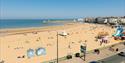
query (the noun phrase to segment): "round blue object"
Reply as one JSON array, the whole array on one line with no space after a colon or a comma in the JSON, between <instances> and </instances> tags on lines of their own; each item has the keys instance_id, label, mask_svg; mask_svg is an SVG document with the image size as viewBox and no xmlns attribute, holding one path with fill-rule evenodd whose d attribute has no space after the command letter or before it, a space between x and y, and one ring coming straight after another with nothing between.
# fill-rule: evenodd
<instances>
[{"instance_id":1,"label":"round blue object","mask_svg":"<svg viewBox=\"0 0 125 63\"><path fill-rule=\"evenodd\" d=\"M28 51L27 49L27 54L28 58L30 58L34 56L34 50L33 49L29 49Z\"/></svg>"},{"instance_id":2,"label":"round blue object","mask_svg":"<svg viewBox=\"0 0 125 63\"><path fill-rule=\"evenodd\" d=\"M46 55L46 49L44 48L40 48L36 49L36 55L38 56L42 55Z\"/></svg>"}]
</instances>

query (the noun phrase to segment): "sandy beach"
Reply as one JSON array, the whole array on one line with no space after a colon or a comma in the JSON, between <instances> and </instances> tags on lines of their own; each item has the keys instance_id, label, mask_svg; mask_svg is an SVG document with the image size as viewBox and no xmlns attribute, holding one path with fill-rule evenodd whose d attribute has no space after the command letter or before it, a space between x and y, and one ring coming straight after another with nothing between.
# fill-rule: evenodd
<instances>
[{"instance_id":1,"label":"sandy beach","mask_svg":"<svg viewBox=\"0 0 125 63\"><path fill-rule=\"evenodd\" d=\"M69 23L71 24L66 24L63 26L52 26L46 27L30 28L7 30L0 30L0 61L4 60L5 62L6 63L38 63L51 60L57 58L57 39L57 32L59 33L63 31L67 32L68 34L68 35L64 37L65 36L58 36L59 48L59 58L63 57L69 54L74 54L78 52L80 52L80 45L84 43L88 44L87 45L87 51L88 51L99 48L108 46L109 45L114 44L120 42L115 40L114 40L112 36L115 32L115 29L105 25L94 24L90 24L84 23L85 24L73 23ZM30 58L27 57L27 50L30 49L36 50L36 49L40 47L45 48L46 50L46 55L43 55L39 56L35 55L34 57ZM102 44L100 47L100 44L97 40L96 42L96 38L95 38L99 32L103 32L104 31L109 33L109 39L107 44ZM18 58L20 55L20 57L24 56L24 58Z\"/></svg>"}]
</instances>

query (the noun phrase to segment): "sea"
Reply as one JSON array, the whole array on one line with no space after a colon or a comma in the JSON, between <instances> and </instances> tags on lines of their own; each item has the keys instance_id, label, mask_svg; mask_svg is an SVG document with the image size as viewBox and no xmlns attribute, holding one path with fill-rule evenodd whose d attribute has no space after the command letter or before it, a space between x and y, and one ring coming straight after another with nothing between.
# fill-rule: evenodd
<instances>
[{"instance_id":1,"label":"sea","mask_svg":"<svg viewBox=\"0 0 125 63\"><path fill-rule=\"evenodd\" d=\"M0 29L7 29L20 28L25 28L38 27L51 26L58 26L63 25L70 22L73 22L73 19L0 19Z\"/></svg>"}]
</instances>

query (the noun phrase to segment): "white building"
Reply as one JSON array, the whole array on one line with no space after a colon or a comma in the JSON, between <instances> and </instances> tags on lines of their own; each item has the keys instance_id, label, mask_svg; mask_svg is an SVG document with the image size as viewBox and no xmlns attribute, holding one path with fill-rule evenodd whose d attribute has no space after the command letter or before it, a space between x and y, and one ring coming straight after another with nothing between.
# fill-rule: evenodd
<instances>
[{"instance_id":1,"label":"white building","mask_svg":"<svg viewBox=\"0 0 125 63\"><path fill-rule=\"evenodd\" d=\"M100 18L102 17L98 18L97 19L97 23L102 24L108 23L108 19L104 18Z\"/></svg>"},{"instance_id":2,"label":"white building","mask_svg":"<svg viewBox=\"0 0 125 63\"><path fill-rule=\"evenodd\" d=\"M82 18L78 18L77 21L84 21L84 19Z\"/></svg>"},{"instance_id":3,"label":"white building","mask_svg":"<svg viewBox=\"0 0 125 63\"><path fill-rule=\"evenodd\" d=\"M109 18L108 20L110 24L117 24L118 22L118 18Z\"/></svg>"},{"instance_id":4,"label":"white building","mask_svg":"<svg viewBox=\"0 0 125 63\"><path fill-rule=\"evenodd\" d=\"M108 23L108 19L105 19L104 22L105 24Z\"/></svg>"},{"instance_id":5,"label":"white building","mask_svg":"<svg viewBox=\"0 0 125 63\"><path fill-rule=\"evenodd\" d=\"M125 24L125 18L120 18L121 23L124 24Z\"/></svg>"}]
</instances>

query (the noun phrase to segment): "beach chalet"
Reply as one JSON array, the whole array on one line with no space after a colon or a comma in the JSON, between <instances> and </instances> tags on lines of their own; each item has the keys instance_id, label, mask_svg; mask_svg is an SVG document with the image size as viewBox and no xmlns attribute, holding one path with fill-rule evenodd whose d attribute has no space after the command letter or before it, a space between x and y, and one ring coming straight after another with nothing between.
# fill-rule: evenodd
<instances>
[{"instance_id":1,"label":"beach chalet","mask_svg":"<svg viewBox=\"0 0 125 63\"><path fill-rule=\"evenodd\" d=\"M84 18L84 21L90 23L95 23L95 18Z\"/></svg>"}]
</instances>

